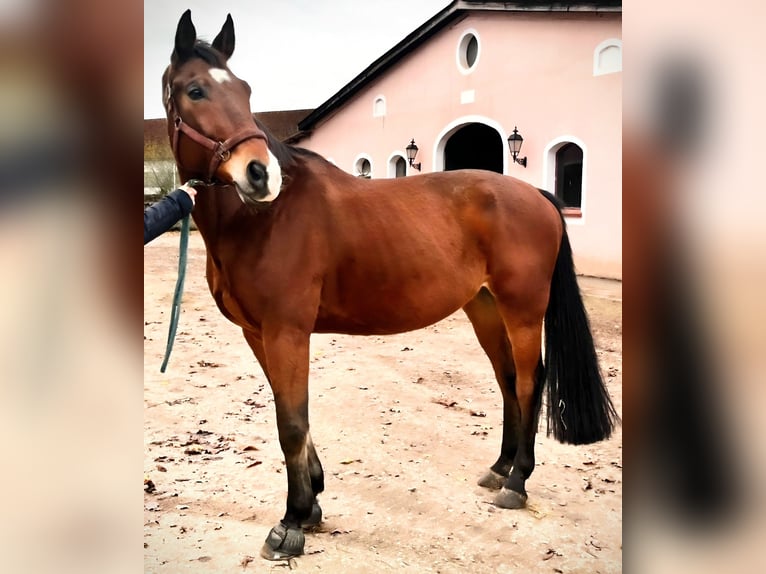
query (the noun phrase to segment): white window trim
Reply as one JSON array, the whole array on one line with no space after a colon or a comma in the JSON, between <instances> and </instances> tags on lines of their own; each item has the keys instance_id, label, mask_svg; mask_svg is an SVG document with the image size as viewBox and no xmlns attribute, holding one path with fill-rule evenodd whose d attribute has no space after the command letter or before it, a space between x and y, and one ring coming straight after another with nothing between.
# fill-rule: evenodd
<instances>
[{"instance_id":1,"label":"white window trim","mask_svg":"<svg viewBox=\"0 0 766 574\"><path fill-rule=\"evenodd\" d=\"M615 38L611 38L601 42L594 50L593 57L593 75L595 76L606 75L621 72L622 70L622 40ZM602 51L609 47L617 47L620 51L620 66L618 70L604 71L599 67L599 57Z\"/></svg>"},{"instance_id":2,"label":"white window trim","mask_svg":"<svg viewBox=\"0 0 766 574\"><path fill-rule=\"evenodd\" d=\"M585 225L587 217L587 201L588 197L587 188L588 178L587 174L588 166L588 151L587 147L581 139L571 135L563 135L552 140L547 144L543 152L542 171L542 178L543 184L542 188L555 195L556 159L556 152L564 145L568 143L573 143L577 145L581 148L583 155L580 216L576 217L565 217L568 225L575 225L576 226Z\"/></svg>"},{"instance_id":3,"label":"white window trim","mask_svg":"<svg viewBox=\"0 0 766 574\"><path fill-rule=\"evenodd\" d=\"M380 94L373 98L372 113L373 117L385 117L387 114L387 102L385 96ZM382 113L377 113L376 104L381 99L383 104L383 109Z\"/></svg>"},{"instance_id":4,"label":"white window trim","mask_svg":"<svg viewBox=\"0 0 766 574\"><path fill-rule=\"evenodd\" d=\"M410 175L410 167L407 158L406 153L400 150L396 150L390 154L387 160L387 174L388 178L396 178L396 159L400 157L404 160L406 167L406 175Z\"/></svg>"},{"instance_id":5,"label":"white window trim","mask_svg":"<svg viewBox=\"0 0 766 574\"><path fill-rule=\"evenodd\" d=\"M463 31L457 43L455 54L457 68L462 75L468 75L474 72L478 66L481 57L482 45L481 39L476 29L470 28ZM471 35L475 37L477 41L477 53L475 63L470 67L466 67L463 65L462 56L465 47L463 44L467 36Z\"/></svg>"},{"instance_id":6,"label":"white window trim","mask_svg":"<svg viewBox=\"0 0 766 574\"><path fill-rule=\"evenodd\" d=\"M357 166L360 161L364 159L368 160L370 167L370 179L374 178L374 163L371 156L366 153L359 153L354 160L352 164L351 173L355 176L359 177L360 172Z\"/></svg>"}]
</instances>

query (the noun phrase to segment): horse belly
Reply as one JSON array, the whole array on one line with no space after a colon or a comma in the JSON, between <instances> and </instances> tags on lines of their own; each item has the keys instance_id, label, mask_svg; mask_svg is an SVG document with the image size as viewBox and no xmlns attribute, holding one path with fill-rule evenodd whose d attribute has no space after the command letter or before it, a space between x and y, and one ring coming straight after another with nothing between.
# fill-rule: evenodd
<instances>
[{"instance_id":1,"label":"horse belly","mask_svg":"<svg viewBox=\"0 0 766 574\"><path fill-rule=\"evenodd\" d=\"M477 292L486 278L483 266L475 265L452 272L440 273L413 272L405 276L371 277L365 274L340 282L339 288L324 290L315 328L315 332L330 332L367 335L394 334L422 328L438 322L464 306Z\"/></svg>"}]
</instances>

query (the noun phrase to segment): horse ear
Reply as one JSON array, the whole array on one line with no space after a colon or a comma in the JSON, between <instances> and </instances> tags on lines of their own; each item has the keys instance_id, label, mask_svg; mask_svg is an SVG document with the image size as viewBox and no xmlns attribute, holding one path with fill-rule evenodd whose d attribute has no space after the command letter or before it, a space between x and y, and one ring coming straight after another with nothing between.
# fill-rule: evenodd
<instances>
[{"instance_id":1,"label":"horse ear","mask_svg":"<svg viewBox=\"0 0 766 574\"><path fill-rule=\"evenodd\" d=\"M175 39L175 44L173 53L171 57L171 61L179 60L183 61L192 55L194 46L196 39L196 30L191 19L191 10L187 9L180 18L177 29Z\"/></svg>"},{"instance_id":2,"label":"horse ear","mask_svg":"<svg viewBox=\"0 0 766 574\"><path fill-rule=\"evenodd\" d=\"M228 14L226 20L221 30L214 40L212 46L224 55L227 60L230 58L233 53L235 45L235 38L233 21L230 13Z\"/></svg>"}]
</instances>

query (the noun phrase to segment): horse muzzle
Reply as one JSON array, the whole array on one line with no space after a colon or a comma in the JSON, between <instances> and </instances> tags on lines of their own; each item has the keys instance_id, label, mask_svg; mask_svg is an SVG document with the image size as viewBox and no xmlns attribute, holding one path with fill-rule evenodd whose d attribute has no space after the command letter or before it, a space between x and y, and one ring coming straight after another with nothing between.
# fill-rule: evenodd
<instances>
[{"instance_id":1,"label":"horse muzzle","mask_svg":"<svg viewBox=\"0 0 766 574\"><path fill-rule=\"evenodd\" d=\"M277 159L267 147L265 157L261 154L248 153L247 146L243 149L234 151L228 160L220 165L218 172L219 177L234 184L242 202L249 204L256 204L274 201L278 196L281 190L282 182L281 168Z\"/></svg>"}]
</instances>

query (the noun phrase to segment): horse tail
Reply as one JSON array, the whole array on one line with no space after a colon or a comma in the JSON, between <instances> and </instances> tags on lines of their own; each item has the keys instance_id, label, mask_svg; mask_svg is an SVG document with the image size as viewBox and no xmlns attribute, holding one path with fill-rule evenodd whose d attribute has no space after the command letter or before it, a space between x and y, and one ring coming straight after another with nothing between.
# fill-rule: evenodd
<instances>
[{"instance_id":1,"label":"horse tail","mask_svg":"<svg viewBox=\"0 0 766 574\"><path fill-rule=\"evenodd\" d=\"M571 248L560 203L550 192L539 190L558 209L564 226L561 243L552 278L549 301L545 316L545 384L547 388L547 433L562 443L587 444L608 438L619 418L607 391L600 371L591 330L577 281Z\"/></svg>"}]
</instances>

